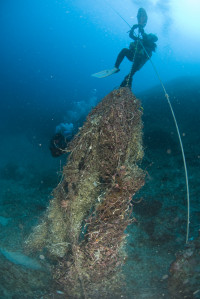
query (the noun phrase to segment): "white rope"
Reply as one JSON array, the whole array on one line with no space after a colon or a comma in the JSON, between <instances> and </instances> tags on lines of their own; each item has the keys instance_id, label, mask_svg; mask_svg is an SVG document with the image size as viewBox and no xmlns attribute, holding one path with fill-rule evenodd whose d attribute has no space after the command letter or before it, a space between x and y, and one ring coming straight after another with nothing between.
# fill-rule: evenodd
<instances>
[{"instance_id":1,"label":"white rope","mask_svg":"<svg viewBox=\"0 0 200 299\"><path fill-rule=\"evenodd\" d=\"M176 118L170 101L169 96L166 91L165 87L161 79L157 70L143 44L140 39L140 42L143 48L151 63L158 78L165 94L165 96L169 105L174 121L176 128L178 136L181 149L184 167L185 172L185 176L187 193L187 219L186 238L186 245L188 242L189 234L190 216L190 199L189 190L188 175L186 161L185 157L184 150L180 133Z\"/></svg>"}]
</instances>

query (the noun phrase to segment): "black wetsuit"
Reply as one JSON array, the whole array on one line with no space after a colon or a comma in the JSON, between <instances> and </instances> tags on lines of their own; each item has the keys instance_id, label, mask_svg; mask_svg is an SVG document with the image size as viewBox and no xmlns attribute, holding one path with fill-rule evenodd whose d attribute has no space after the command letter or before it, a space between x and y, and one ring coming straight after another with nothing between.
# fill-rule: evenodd
<instances>
[{"instance_id":1,"label":"black wetsuit","mask_svg":"<svg viewBox=\"0 0 200 299\"><path fill-rule=\"evenodd\" d=\"M126 86L131 87L132 82L132 78L135 73L142 68L142 67L148 60L152 55L152 52L156 50L156 46L155 42L150 39L148 34L144 33L144 29L142 28L139 29L142 37L141 38L135 35L134 30L139 27L137 26L139 25L134 25L130 31L129 36L131 38L136 42L130 44L130 48L128 49L126 48L122 49L117 58L115 65L116 68L120 68L119 67L125 56L129 61L133 62L133 64L130 72L124 79L120 86L122 87ZM144 47L147 51L145 53ZM147 52L149 56L149 58L146 53ZM143 43L144 48L142 46Z\"/></svg>"}]
</instances>

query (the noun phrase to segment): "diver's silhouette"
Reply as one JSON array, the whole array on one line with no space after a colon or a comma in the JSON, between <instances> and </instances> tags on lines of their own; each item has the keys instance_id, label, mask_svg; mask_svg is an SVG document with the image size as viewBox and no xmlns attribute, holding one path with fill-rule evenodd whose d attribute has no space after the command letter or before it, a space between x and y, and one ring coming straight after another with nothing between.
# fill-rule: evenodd
<instances>
[{"instance_id":1,"label":"diver's silhouette","mask_svg":"<svg viewBox=\"0 0 200 299\"><path fill-rule=\"evenodd\" d=\"M117 59L115 63L116 72L120 71L119 70L119 67L125 56L130 61L134 62L133 63L130 73L125 77L120 86L120 87L124 87L126 86L131 87L132 82L132 78L135 73L142 68L142 67L148 60L152 55L152 51L153 53L157 47L156 42L158 40L157 36L151 33L152 34L145 34L143 26L136 24L131 29L129 33L129 37L133 39L135 41L130 43L129 49L127 48L122 49L118 55ZM139 28L139 32L138 37L136 34L134 29Z\"/></svg>"}]
</instances>

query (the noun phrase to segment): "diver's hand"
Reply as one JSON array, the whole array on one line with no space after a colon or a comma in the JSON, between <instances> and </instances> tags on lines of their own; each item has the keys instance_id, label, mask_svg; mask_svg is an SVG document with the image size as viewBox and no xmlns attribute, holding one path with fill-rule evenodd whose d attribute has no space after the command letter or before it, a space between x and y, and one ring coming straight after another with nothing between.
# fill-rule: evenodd
<instances>
[{"instance_id":1,"label":"diver's hand","mask_svg":"<svg viewBox=\"0 0 200 299\"><path fill-rule=\"evenodd\" d=\"M134 31L137 27L138 29L138 24L134 24L136 25L133 25L130 31L127 32L133 34Z\"/></svg>"},{"instance_id":2,"label":"diver's hand","mask_svg":"<svg viewBox=\"0 0 200 299\"><path fill-rule=\"evenodd\" d=\"M137 24L136 24L132 26L131 31L133 31L140 26Z\"/></svg>"},{"instance_id":3,"label":"diver's hand","mask_svg":"<svg viewBox=\"0 0 200 299\"><path fill-rule=\"evenodd\" d=\"M139 31L143 36L144 32L144 28L141 26L139 26Z\"/></svg>"},{"instance_id":4,"label":"diver's hand","mask_svg":"<svg viewBox=\"0 0 200 299\"><path fill-rule=\"evenodd\" d=\"M144 30L142 25L138 25L139 31L141 34L144 34Z\"/></svg>"}]
</instances>

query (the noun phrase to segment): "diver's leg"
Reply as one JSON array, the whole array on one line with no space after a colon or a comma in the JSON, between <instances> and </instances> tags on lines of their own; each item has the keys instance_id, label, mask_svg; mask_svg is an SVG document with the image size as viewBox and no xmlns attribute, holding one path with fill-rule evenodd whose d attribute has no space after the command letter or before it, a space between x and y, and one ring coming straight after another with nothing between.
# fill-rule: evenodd
<instances>
[{"instance_id":1,"label":"diver's leg","mask_svg":"<svg viewBox=\"0 0 200 299\"><path fill-rule=\"evenodd\" d=\"M133 77L134 74L142 68L145 63L146 63L148 59L144 58L146 59L135 60L133 64L130 72L130 76Z\"/></svg>"},{"instance_id":2,"label":"diver's leg","mask_svg":"<svg viewBox=\"0 0 200 299\"><path fill-rule=\"evenodd\" d=\"M137 64L134 62L131 69L130 73L126 76L125 77L120 86L121 87L127 87L131 88L133 75L137 72L138 68Z\"/></svg>"},{"instance_id":3,"label":"diver's leg","mask_svg":"<svg viewBox=\"0 0 200 299\"><path fill-rule=\"evenodd\" d=\"M136 72L141 69L144 64L145 64L148 59L144 59L137 61L139 60L134 61L134 62L131 69L130 73L125 77L120 86L121 87L127 87L131 88L132 82L133 77Z\"/></svg>"},{"instance_id":4,"label":"diver's leg","mask_svg":"<svg viewBox=\"0 0 200 299\"><path fill-rule=\"evenodd\" d=\"M132 84L133 75L140 69L138 67L135 63L134 61L134 63L129 74L126 76L125 77L120 86L121 87L127 87L131 88Z\"/></svg>"},{"instance_id":5,"label":"diver's leg","mask_svg":"<svg viewBox=\"0 0 200 299\"><path fill-rule=\"evenodd\" d=\"M127 76L126 75L124 79L120 85L120 87L127 87L131 88L132 82L132 77L130 77L129 73Z\"/></svg>"},{"instance_id":6,"label":"diver's leg","mask_svg":"<svg viewBox=\"0 0 200 299\"><path fill-rule=\"evenodd\" d=\"M124 58L124 57L128 57L126 58L131 61L133 60L133 52L126 48L125 48L123 49L122 49L118 55L118 56L115 63L115 67L118 68L119 68L120 65Z\"/></svg>"}]
</instances>

